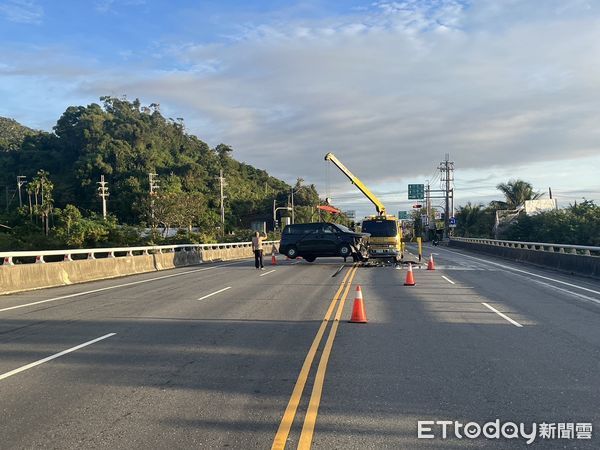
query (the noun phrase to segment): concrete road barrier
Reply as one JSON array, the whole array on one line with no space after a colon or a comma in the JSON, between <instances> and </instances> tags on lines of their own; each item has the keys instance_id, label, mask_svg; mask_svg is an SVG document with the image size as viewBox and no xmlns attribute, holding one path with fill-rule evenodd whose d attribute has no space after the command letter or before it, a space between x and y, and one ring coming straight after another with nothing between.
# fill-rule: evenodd
<instances>
[{"instance_id":1,"label":"concrete road barrier","mask_svg":"<svg viewBox=\"0 0 600 450\"><path fill-rule=\"evenodd\" d=\"M600 249L596 247L574 246L557 244L520 242L462 238L452 238L448 245L452 247L466 249L498 256L516 261L528 263L569 273L592 277L600 279L600 256L595 256Z\"/></svg>"},{"instance_id":2,"label":"concrete road barrier","mask_svg":"<svg viewBox=\"0 0 600 450\"><path fill-rule=\"evenodd\" d=\"M213 261L226 261L253 257L251 242L226 244L197 244L148 247L98 249L59 250L49 251L0 253L0 257L3 263L0 267L0 294L5 294L29 290L39 289L155 271L166 270L184 266L190 266ZM65 259L60 262L44 262L44 257L58 257ZM269 242L265 247L265 254L270 255L273 242ZM87 259L79 260L72 260L73 255L87 255ZM96 254L108 255L108 257L95 259ZM21 263L26 261L35 261L38 263Z\"/></svg>"}]
</instances>

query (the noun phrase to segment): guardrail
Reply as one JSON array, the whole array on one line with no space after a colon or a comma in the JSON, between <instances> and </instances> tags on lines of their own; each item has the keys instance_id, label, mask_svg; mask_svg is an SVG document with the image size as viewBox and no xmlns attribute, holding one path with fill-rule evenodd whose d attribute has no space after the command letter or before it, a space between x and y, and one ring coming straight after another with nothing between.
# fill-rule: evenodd
<instances>
[{"instance_id":1,"label":"guardrail","mask_svg":"<svg viewBox=\"0 0 600 450\"><path fill-rule=\"evenodd\" d=\"M600 257L600 247L565 244L530 242L496 240L476 238L470 238L452 237L451 240L476 244L490 245L492 246L512 248L553 253L553 252L577 255Z\"/></svg>"},{"instance_id":2,"label":"guardrail","mask_svg":"<svg viewBox=\"0 0 600 450\"><path fill-rule=\"evenodd\" d=\"M93 260L99 258L107 258L128 257L136 255L146 255L162 253L171 253L183 251L195 251L220 250L239 248L251 248L252 242L238 242L236 243L204 244L186 244L151 246L127 247L106 248L53 250L0 252L0 257L1 265L11 266L16 264L45 263L65 261L86 260ZM280 241L264 241L263 244L269 251L272 245L277 245Z\"/></svg>"},{"instance_id":3,"label":"guardrail","mask_svg":"<svg viewBox=\"0 0 600 450\"><path fill-rule=\"evenodd\" d=\"M171 269L178 267L190 266L212 261L229 261L252 257L251 242L238 242L234 243L206 244L187 244L152 246L82 249L71 249L36 251L0 252L0 294L65 285ZM265 254L269 255L279 241L264 241Z\"/></svg>"},{"instance_id":4,"label":"guardrail","mask_svg":"<svg viewBox=\"0 0 600 450\"><path fill-rule=\"evenodd\" d=\"M577 274L600 278L600 247L550 243L510 241L472 238L450 238L449 246L490 254L520 262L554 269L572 274Z\"/></svg>"}]
</instances>

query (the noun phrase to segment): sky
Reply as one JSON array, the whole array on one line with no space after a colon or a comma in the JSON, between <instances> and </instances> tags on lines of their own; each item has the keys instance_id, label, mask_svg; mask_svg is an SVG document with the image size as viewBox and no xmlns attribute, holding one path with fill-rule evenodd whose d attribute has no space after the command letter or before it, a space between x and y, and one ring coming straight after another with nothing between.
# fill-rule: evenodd
<instances>
[{"instance_id":1,"label":"sky","mask_svg":"<svg viewBox=\"0 0 600 450\"><path fill-rule=\"evenodd\" d=\"M233 156L292 184L298 177L316 185L321 195L330 197L334 205L361 215L375 213L374 208L337 169L323 159L331 151L381 198L389 211L410 210L414 201L407 200L407 185L429 182L439 189L439 165L447 153L455 165L455 205L501 199L496 184L522 178L544 193L550 186L561 207L584 198L600 201L600 0L415 0L399 1L315 0L295 1L273 0L166 1L160 0L0 0L0 116L11 117L27 126L50 131L67 106L91 104L104 95L139 98L143 104L159 103L165 117L184 117L187 130L212 146L223 142L234 148Z\"/></svg>"}]
</instances>

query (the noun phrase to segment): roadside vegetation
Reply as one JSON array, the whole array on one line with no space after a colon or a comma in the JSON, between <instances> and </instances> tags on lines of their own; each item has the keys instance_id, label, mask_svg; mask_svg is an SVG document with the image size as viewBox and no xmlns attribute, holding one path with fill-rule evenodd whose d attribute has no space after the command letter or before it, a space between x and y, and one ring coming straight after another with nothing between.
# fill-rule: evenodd
<instances>
[{"instance_id":1,"label":"roadside vegetation","mask_svg":"<svg viewBox=\"0 0 600 450\"><path fill-rule=\"evenodd\" d=\"M234 159L232 148L224 143L211 148L199 138L186 132L183 119L164 118L157 103L144 107L138 100L102 96L100 104L69 107L58 120L51 133L31 130L10 119L0 121L0 185L6 193L0 214L0 250L17 250L155 244L183 242L206 243L249 240L251 221L272 219L273 201L279 206L288 205L291 186L261 170ZM296 222L319 220L316 206L322 203L314 185L305 185L299 178L294 188ZM108 217L104 220L98 186L102 174L108 183ZM225 178L225 228L221 230L219 174L222 170ZM16 189L16 176L25 176L27 181L21 189L21 207ZM177 236L164 238L159 229L179 229ZM156 187L150 195L149 173L155 174ZM330 216L323 212L321 219L330 220Z\"/></svg>"},{"instance_id":2,"label":"roadside vegetation","mask_svg":"<svg viewBox=\"0 0 600 450\"><path fill-rule=\"evenodd\" d=\"M600 246L600 206L589 200L585 200L579 203L572 204L565 208L543 212L533 215L528 215L523 211L517 214L510 224L500 229L498 235L498 239L521 241L557 243L579 245ZM487 205L468 203L458 209L455 235L464 237L491 238L495 237L496 210L515 210L527 200L534 200L540 198L540 194L534 191L530 183L520 180L512 180L507 183L498 184L497 188L503 193L505 199L491 202Z\"/></svg>"}]
</instances>

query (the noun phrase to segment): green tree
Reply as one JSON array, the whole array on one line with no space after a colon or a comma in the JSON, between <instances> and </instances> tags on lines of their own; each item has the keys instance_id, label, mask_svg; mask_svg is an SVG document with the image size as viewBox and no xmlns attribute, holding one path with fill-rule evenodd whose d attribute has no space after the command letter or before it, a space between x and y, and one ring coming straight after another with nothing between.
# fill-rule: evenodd
<instances>
[{"instance_id":1,"label":"green tree","mask_svg":"<svg viewBox=\"0 0 600 450\"><path fill-rule=\"evenodd\" d=\"M63 210L57 209L56 214L58 225L55 231L56 234L67 242L70 238L74 229L79 223L82 219L82 215L80 211L73 205L68 204Z\"/></svg>"},{"instance_id":2,"label":"green tree","mask_svg":"<svg viewBox=\"0 0 600 450\"><path fill-rule=\"evenodd\" d=\"M13 185L15 175L26 175L30 181L39 169L52 174L54 204L63 211L70 205L76 205L82 216L80 221L90 220L95 212L101 211L101 200L97 193L97 183L103 174L110 188L109 210L120 224L143 225L150 223L148 173L157 173L160 180L160 220L170 225L189 229L195 226L201 227L200 235L211 240L220 214L220 192L218 178L221 169L226 177L226 227L229 232L241 233L257 215L271 214L274 199L280 204L284 204L290 192L290 186L266 172L232 158L232 147L220 143L214 150L197 137L187 133L182 119L167 119L161 114L159 105L142 106L140 101L107 96L101 97L99 103L68 107L58 120L52 134L33 132L25 136L21 144L10 151L0 152L0 182ZM318 195L314 186L302 188L294 200L301 213L318 204ZM105 239L130 239L109 226L109 236ZM70 238L75 231L69 230L64 236ZM41 205L40 195L36 212ZM14 225L23 225L18 219ZM94 239L80 238L87 242ZM36 198L32 195L32 205Z\"/></svg>"},{"instance_id":3,"label":"green tree","mask_svg":"<svg viewBox=\"0 0 600 450\"><path fill-rule=\"evenodd\" d=\"M495 187L505 195L504 209L515 209L524 204L525 201L538 199L542 194L534 191L531 184L522 180L511 180L506 183L500 183ZM502 207L502 204L497 205Z\"/></svg>"},{"instance_id":4,"label":"green tree","mask_svg":"<svg viewBox=\"0 0 600 450\"><path fill-rule=\"evenodd\" d=\"M49 180L49 173L43 170L39 170L31 182L28 183L27 191L30 196L30 214L40 218L45 234L48 235L49 231L49 216L53 209L54 200L53 199L52 192L54 187L53 183Z\"/></svg>"},{"instance_id":5,"label":"green tree","mask_svg":"<svg viewBox=\"0 0 600 450\"><path fill-rule=\"evenodd\" d=\"M466 205L459 207L456 215L457 223L456 233L461 236L466 237L490 237L492 231L494 216L494 211L488 208L484 208L483 204L473 204L469 201Z\"/></svg>"},{"instance_id":6,"label":"green tree","mask_svg":"<svg viewBox=\"0 0 600 450\"><path fill-rule=\"evenodd\" d=\"M20 124L13 119L0 117L0 152L9 152L18 150L26 137L37 133L37 132Z\"/></svg>"},{"instance_id":7,"label":"green tree","mask_svg":"<svg viewBox=\"0 0 600 450\"><path fill-rule=\"evenodd\" d=\"M56 209L55 213L56 221L56 225L53 231L55 237L68 247L74 248L88 246L96 246L107 238L109 234L109 227L115 224L102 223L97 216L89 218L84 218L78 208L73 205L68 205L63 209Z\"/></svg>"},{"instance_id":8,"label":"green tree","mask_svg":"<svg viewBox=\"0 0 600 450\"><path fill-rule=\"evenodd\" d=\"M579 204L575 203L564 209L548 211L531 216L521 215L516 222L505 230L501 236L502 239L537 242L547 242L551 243L596 246L600 246L600 207L592 201L585 200Z\"/></svg>"}]
</instances>

